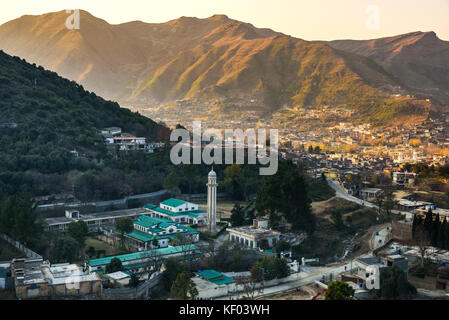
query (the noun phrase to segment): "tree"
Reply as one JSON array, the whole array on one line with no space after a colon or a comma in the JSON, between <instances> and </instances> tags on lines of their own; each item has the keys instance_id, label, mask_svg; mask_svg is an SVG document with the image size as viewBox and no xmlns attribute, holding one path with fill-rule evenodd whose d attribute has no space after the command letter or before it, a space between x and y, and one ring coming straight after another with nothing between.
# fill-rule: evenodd
<instances>
[{"instance_id":1,"label":"tree","mask_svg":"<svg viewBox=\"0 0 449 320\"><path fill-rule=\"evenodd\" d=\"M248 280L244 283L243 288L244 291L247 299L254 299L255 295L257 291L262 292L264 287L260 286L259 290L256 289L257 285L263 281L263 269L257 265L254 265L250 270L250 276Z\"/></svg>"},{"instance_id":2,"label":"tree","mask_svg":"<svg viewBox=\"0 0 449 320\"><path fill-rule=\"evenodd\" d=\"M171 288L171 298L177 300L194 300L198 295L198 291L195 283L191 279L189 272L183 272L178 274Z\"/></svg>"},{"instance_id":3,"label":"tree","mask_svg":"<svg viewBox=\"0 0 449 320\"><path fill-rule=\"evenodd\" d=\"M424 225L425 231L426 229L429 235L430 235L432 230L433 218L433 213L430 207L426 214L425 218L423 222L423 227Z\"/></svg>"},{"instance_id":4,"label":"tree","mask_svg":"<svg viewBox=\"0 0 449 320\"><path fill-rule=\"evenodd\" d=\"M335 226L337 230L342 230L344 227L345 226L343 221L342 214L341 210L340 210L337 208L333 210L331 214L331 217Z\"/></svg>"},{"instance_id":5,"label":"tree","mask_svg":"<svg viewBox=\"0 0 449 320\"><path fill-rule=\"evenodd\" d=\"M308 194L308 186L303 175L300 175L296 169L291 175L285 177L282 186L284 196L281 203L281 210L284 214L285 219L292 224L292 229L297 231L300 230L310 233L314 232L316 225L316 220L311 207L311 200Z\"/></svg>"},{"instance_id":6,"label":"tree","mask_svg":"<svg viewBox=\"0 0 449 320\"><path fill-rule=\"evenodd\" d=\"M224 186L227 193L235 200L240 200L244 199L244 187L243 189L244 174L243 170L239 164L233 164L229 166L224 170Z\"/></svg>"},{"instance_id":7,"label":"tree","mask_svg":"<svg viewBox=\"0 0 449 320\"><path fill-rule=\"evenodd\" d=\"M60 235L56 240L51 250L51 256L53 262L67 262L71 263L77 260L78 256L79 244L77 240L68 235Z\"/></svg>"},{"instance_id":8,"label":"tree","mask_svg":"<svg viewBox=\"0 0 449 320\"><path fill-rule=\"evenodd\" d=\"M316 223L315 216L312 212L311 205L311 200L308 193L309 188L303 175L299 173L299 169L290 162L286 163L281 162L277 174L265 178L256 198L256 208L259 216L269 215L270 223L271 227L276 227L283 218L292 225L292 229L297 230L302 230L312 234L315 229Z\"/></svg>"},{"instance_id":9,"label":"tree","mask_svg":"<svg viewBox=\"0 0 449 320\"><path fill-rule=\"evenodd\" d=\"M68 226L68 234L73 238L78 241L79 245L80 248L84 248L85 244L85 239L88 233L88 227L86 223L82 220L78 220L78 221L71 222Z\"/></svg>"},{"instance_id":10,"label":"tree","mask_svg":"<svg viewBox=\"0 0 449 320\"><path fill-rule=\"evenodd\" d=\"M289 276L290 273L290 269L287 262L286 258L271 257L265 256L263 259L255 264L258 267L264 269L264 280L268 280L277 279L283 278Z\"/></svg>"},{"instance_id":11,"label":"tree","mask_svg":"<svg viewBox=\"0 0 449 320\"><path fill-rule=\"evenodd\" d=\"M231 211L231 222L233 227L241 226L245 224L245 215L243 209L243 207L236 203Z\"/></svg>"},{"instance_id":12,"label":"tree","mask_svg":"<svg viewBox=\"0 0 449 320\"><path fill-rule=\"evenodd\" d=\"M417 292L415 287L408 282L406 278L405 274L398 266L394 266L381 271L380 278L380 287L379 294L381 298L386 299L390 299L405 298L410 299Z\"/></svg>"},{"instance_id":13,"label":"tree","mask_svg":"<svg viewBox=\"0 0 449 320\"><path fill-rule=\"evenodd\" d=\"M441 221L440 223L440 218L439 214L436 214L435 217L432 222L431 229L430 237L431 239L431 245L436 247L437 246L438 246L439 235L440 227Z\"/></svg>"},{"instance_id":14,"label":"tree","mask_svg":"<svg viewBox=\"0 0 449 320\"><path fill-rule=\"evenodd\" d=\"M13 195L4 199L0 209L0 231L10 236L16 240L27 246L33 246L43 231L43 227L40 223L36 211L36 205L30 194L26 193L22 193L17 195Z\"/></svg>"},{"instance_id":15,"label":"tree","mask_svg":"<svg viewBox=\"0 0 449 320\"><path fill-rule=\"evenodd\" d=\"M413 244L417 246L421 257L421 266L425 265L424 264L424 260L426 252L430 244L430 239L429 234L425 227L420 225L421 226L417 226L415 230L415 234L413 240Z\"/></svg>"},{"instance_id":16,"label":"tree","mask_svg":"<svg viewBox=\"0 0 449 320\"><path fill-rule=\"evenodd\" d=\"M164 265L165 269L163 273L163 281L164 285L167 290L171 290L170 289L178 274L179 274L188 270L188 267L186 263L180 259L176 257L172 257L165 260Z\"/></svg>"},{"instance_id":17,"label":"tree","mask_svg":"<svg viewBox=\"0 0 449 320\"><path fill-rule=\"evenodd\" d=\"M175 194L180 192L179 187L179 180L177 174L173 172L170 172L166 177L163 186L164 188Z\"/></svg>"},{"instance_id":18,"label":"tree","mask_svg":"<svg viewBox=\"0 0 449 320\"><path fill-rule=\"evenodd\" d=\"M87 253L87 255L91 258L95 256L96 252L95 248L93 246L89 246L89 247L86 253Z\"/></svg>"},{"instance_id":19,"label":"tree","mask_svg":"<svg viewBox=\"0 0 449 320\"><path fill-rule=\"evenodd\" d=\"M116 229L120 234L121 245L124 246L124 237L125 233L129 233L133 231L134 228L132 219L128 217L124 217L116 219L115 223L115 227Z\"/></svg>"},{"instance_id":20,"label":"tree","mask_svg":"<svg viewBox=\"0 0 449 320\"><path fill-rule=\"evenodd\" d=\"M129 284L130 287L132 288L136 288L139 284L139 278L136 273L131 273Z\"/></svg>"},{"instance_id":21,"label":"tree","mask_svg":"<svg viewBox=\"0 0 449 320\"><path fill-rule=\"evenodd\" d=\"M276 248L278 252L281 252L290 250L291 247L290 243L284 240L280 240L276 245Z\"/></svg>"},{"instance_id":22,"label":"tree","mask_svg":"<svg viewBox=\"0 0 449 320\"><path fill-rule=\"evenodd\" d=\"M393 193L390 191L385 191L384 194L383 213L384 219L390 219L392 210L394 209L397 204L397 202L394 197Z\"/></svg>"},{"instance_id":23,"label":"tree","mask_svg":"<svg viewBox=\"0 0 449 320\"><path fill-rule=\"evenodd\" d=\"M448 224L445 216L440 226L439 236L438 245L439 248L446 249L448 248L447 243L449 234L448 231Z\"/></svg>"},{"instance_id":24,"label":"tree","mask_svg":"<svg viewBox=\"0 0 449 320\"><path fill-rule=\"evenodd\" d=\"M328 288L325 294L325 300L353 300L353 295L354 297L355 290L345 282L343 281L337 281L339 280L331 282L328 286Z\"/></svg>"},{"instance_id":25,"label":"tree","mask_svg":"<svg viewBox=\"0 0 449 320\"><path fill-rule=\"evenodd\" d=\"M122 263L120 259L116 257L113 257L110 262L106 266L105 271L107 274L117 272L123 270L123 268Z\"/></svg>"}]
</instances>

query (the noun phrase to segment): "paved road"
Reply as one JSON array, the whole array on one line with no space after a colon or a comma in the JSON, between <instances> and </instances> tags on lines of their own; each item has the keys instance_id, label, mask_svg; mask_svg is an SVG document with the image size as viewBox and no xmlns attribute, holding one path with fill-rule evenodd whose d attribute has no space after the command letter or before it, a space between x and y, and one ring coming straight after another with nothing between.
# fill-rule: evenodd
<instances>
[{"instance_id":1,"label":"paved road","mask_svg":"<svg viewBox=\"0 0 449 320\"><path fill-rule=\"evenodd\" d=\"M256 293L255 296L262 296L274 294L290 290L314 283L317 280L321 279L323 275L327 276L332 273L334 279L340 274L347 270L348 272L351 267L351 263L346 261L347 262L330 265L323 267L307 267L302 269L307 270L296 274L297 280L295 280L277 285L269 287L264 288L263 293ZM219 300L228 300L231 298L234 300L245 297L245 294L242 292L230 295L216 298L214 299ZM371 256L370 254L365 254L358 257L366 257ZM355 264L353 262L352 267L355 268Z\"/></svg>"},{"instance_id":2,"label":"paved road","mask_svg":"<svg viewBox=\"0 0 449 320\"><path fill-rule=\"evenodd\" d=\"M336 192L336 196L347 200L353 202L357 203L366 207L374 208L374 209L378 210L378 206L372 203L363 200L348 194L339 184L338 182L328 179L327 178L328 185ZM391 210L392 213L397 214L404 214L408 220L413 218L413 214L409 212L397 210Z\"/></svg>"}]
</instances>

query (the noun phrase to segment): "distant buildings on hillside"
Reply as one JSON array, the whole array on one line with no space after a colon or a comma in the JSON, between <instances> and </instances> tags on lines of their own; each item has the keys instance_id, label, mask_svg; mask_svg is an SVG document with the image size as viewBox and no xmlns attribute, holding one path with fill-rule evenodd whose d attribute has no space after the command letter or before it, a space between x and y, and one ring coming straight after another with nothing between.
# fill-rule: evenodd
<instances>
[{"instance_id":1,"label":"distant buildings on hillside","mask_svg":"<svg viewBox=\"0 0 449 320\"><path fill-rule=\"evenodd\" d=\"M105 139L105 141L110 151L123 152L137 151L141 152L152 153L157 149L162 148L165 144L161 142L147 142L147 139L144 137L137 137L128 133L123 133L120 127L110 127L99 130L101 134Z\"/></svg>"}]
</instances>

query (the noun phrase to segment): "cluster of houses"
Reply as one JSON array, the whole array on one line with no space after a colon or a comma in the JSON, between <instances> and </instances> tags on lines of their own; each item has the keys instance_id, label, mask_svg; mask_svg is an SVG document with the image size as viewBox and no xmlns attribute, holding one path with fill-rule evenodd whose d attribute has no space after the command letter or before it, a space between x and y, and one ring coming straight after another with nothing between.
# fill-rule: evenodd
<instances>
[{"instance_id":1,"label":"cluster of houses","mask_svg":"<svg viewBox=\"0 0 449 320\"><path fill-rule=\"evenodd\" d=\"M123 133L120 127L111 127L100 130L101 135L104 137L108 147L112 150L120 152L139 151L149 153L153 153L157 149L164 147L164 143L160 142L147 142L147 139L144 137L137 137L128 133Z\"/></svg>"}]
</instances>

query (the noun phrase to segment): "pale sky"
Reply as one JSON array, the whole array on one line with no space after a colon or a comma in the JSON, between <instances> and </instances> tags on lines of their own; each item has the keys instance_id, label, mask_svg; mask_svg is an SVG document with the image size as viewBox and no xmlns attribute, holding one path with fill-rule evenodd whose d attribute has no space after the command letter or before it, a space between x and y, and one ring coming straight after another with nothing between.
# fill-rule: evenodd
<instances>
[{"instance_id":1,"label":"pale sky","mask_svg":"<svg viewBox=\"0 0 449 320\"><path fill-rule=\"evenodd\" d=\"M156 0L129 0L123 1L111 0L2 0L0 12L0 24L27 14L39 14L67 9L82 9L113 24L137 20L148 22L163 22L183 16L194 16L203 19L214 14L224 14L234 19L251 23L257 27L264 27L296 37L308 40L361 39L369 39L406 33L414 31L435 31L440 39L449 40L449 0Z\"/></svg>"}]
</instances>

